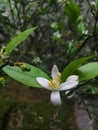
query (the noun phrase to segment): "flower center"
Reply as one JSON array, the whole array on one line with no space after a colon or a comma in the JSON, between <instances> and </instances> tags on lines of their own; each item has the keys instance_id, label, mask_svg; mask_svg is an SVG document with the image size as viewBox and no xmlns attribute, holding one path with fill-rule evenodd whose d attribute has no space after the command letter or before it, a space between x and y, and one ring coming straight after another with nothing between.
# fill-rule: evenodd
<instances>
[{"instance_id":1,"label":"flower center","mask_svg":"<svg viewBox=\"0 0 98 130\"><path fill-rule=\"evenodd\" d=\"M48 83L49 85L49 87L54 88L58 88L60 86L61 80L61 75L62 74L58 73L56 78L51 79Z\"/></svg>"}]
</instances>

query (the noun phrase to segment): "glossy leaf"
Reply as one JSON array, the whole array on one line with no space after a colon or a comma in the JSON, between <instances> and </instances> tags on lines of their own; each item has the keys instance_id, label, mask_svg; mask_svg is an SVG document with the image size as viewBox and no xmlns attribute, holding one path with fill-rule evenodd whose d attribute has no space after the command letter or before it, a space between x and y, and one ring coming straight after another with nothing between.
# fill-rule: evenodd
<instances>
[{"instance_id":1,"label":"glossy leaf","mask_svg":"<svg viewBox=\"0 0 98 130\"><path fill-rule=\"evenodd\" d=\"M8 55L22 42L36 29L36 27L32 28L31 28L23 32L22 32L16 36L10 41L6 47L6 51Z\"/></svg>"},{"instance_id":2,"label":"glossy leaf","mask_svg":"<svg viewBox=\"0 0 98 130\"><path fill-rule=\"evenodd\" d=\"M86 56L88 57L84 57L73 61L67 65L64 69L62 73L62 79L63 81L69 76L75 72L81 65L82 64L93 57L94 56Z\"/></svg>"},{"instance_id":3,"label":"glossy leaf","mask_svg":"<svg viewBox=\"0 0 98 130\"><path fill-rule=\"evenodd\" d=\"M26 64L26 67L30 69L30 71L22 71L21 68L20 68L16 66L11 67L13 66L7 66L3 68L3 71L10 77L15 80L28 86L37 87L42 87L37 83L36 78L37 77L44 77L48 79L49 79L49 76L44 72L38 68L28 64Z\"/></svg>"},{"instance_id":4,"label":"glossy leaf","mask_svg":"<svg viewBox=\"0 0 98 130\"><path fill-rule=\"evenodd\" d=\"M74 73L78 75L79 75L79 79L80 81L93 79L94 78L97 76L98 76L98 62L93 62L89 63L80 67L81 68L78 68L76 72Z\"/></svg>"}]
</instances>

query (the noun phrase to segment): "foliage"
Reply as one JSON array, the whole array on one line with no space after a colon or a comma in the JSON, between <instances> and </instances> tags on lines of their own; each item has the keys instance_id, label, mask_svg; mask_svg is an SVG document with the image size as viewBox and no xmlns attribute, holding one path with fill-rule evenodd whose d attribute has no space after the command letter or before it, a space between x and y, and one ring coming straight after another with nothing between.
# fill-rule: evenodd
<instances>
[{"instance_id":1,"label":"foliage","mask_svg":"<svg viewBox=\"0 0 98 130\"><path fill-rule=\"evenodd\" d=\"M98 62L92 62L90 63L89 63L80 67L77 69L76 74L78 74L80 78L80 82L82 80L89 80L95 78L98 74L97 69L98 71Z\"/></svg>"},{"instance_id":2,"label":"foliage","mask_svg":"<svg viewBox=\"0 0 98 130\"><path fill-rule=\"evenodd\" d=\"M50 73L49 69L54 65L52 64L57 64L61 71L61 78L62 82L66 80L70 75L75 75L79 76L79 85L75 88L74 88L65 96L61 93L62 97L67 97L74 92L83 100L80 93L84 92L84 87L86 88L85 90L88 94L88 88L91 94L98 94L98 88L92 86L96 83L98 74L98 37L97 39L98 31L98 0L94 2L88 0L85 2L81 1L73 0L42 0L44 1L39 0L33 1L35 0L5 0L0 2L0 21L1 19L0 28L1 43L0 48L0 86L5 86L6 82L7 76L12 78L26 85L26 86L35 87L41 88L41 87L36 80L37 77L45 78L49 80L53 83L53 81L57 81L59 80L50 79ZM87 6L87 10L86 8L83 10L82 3ZM56 83L60 83L60 81ZM91 86L89 85L91 82Z\"/></svg>"},{"instance_id":3,"label":"foliage","mask_svg":"<svg viewBox=\"0 0 98 130\"><path fill-rule=\"evenodd\" d=\"M94 56L87 56L89 57L85 57L75 60L69 64L65 67L62 73L62 79L63 81L69 76L75 72L84 62L93 57ZM87 67L87 69L88 69L88 68ZM80 78L80 75L79 76Z\"/></svg>"},{"instance_id":4,"label":"foliage","mask_svg":"<svg viewBox=\"0 0 98 130\"><path fill-rule=\"evenodd\" d=\"M31 28L27 30L22 33L18 34L18 36L17 36L10 41L6 47L6 51L8 55L15 49L18 45L28 37L28 35L32 33L36 28Z\"/></svg>"},{"instance_id":5,"label":"foliage","mask_svg":"<svg viewBox=\"0 0 98 130\"><path fill-rule=\"evenodd\" d=\"M37 83L36 78L37 77L39 76L48 78L49 80L49 77L46 73L41 70L40 69L28 64L25 64L26 68L22 68L25 70L23 70L20 68L16 66L12 67L13 66L7 66L3 68L3 71L7 74L12 78L28 86L36 87L40 87L41 86Z\"/></svg>"},{"instance_id":6,"label":"foliage","mask_svg":"<svg viewBox=\"0 0 98 130\"><path fill-rule=\"evenodd\" d=\"M71 0L68 1L70 2L66 3L65 8L65 12L67 15L70 23L72 24L76 23L78 18L80 15L80 9L76 3L75 3Z\"/></svg>"}]
</instances>

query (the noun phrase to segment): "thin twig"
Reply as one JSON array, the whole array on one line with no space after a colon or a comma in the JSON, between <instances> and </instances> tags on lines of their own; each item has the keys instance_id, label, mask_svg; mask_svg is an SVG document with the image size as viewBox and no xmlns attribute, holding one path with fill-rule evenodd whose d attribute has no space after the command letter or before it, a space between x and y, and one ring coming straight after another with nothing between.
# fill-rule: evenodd
<instances>
[{"instance_id":1,"label":"thin twig","mask_svg":"<svg viewBox=\"0 0 98 130\"><path fill-rule=\"evenodd\" d=\"M89 6L92 14L93 14L93 15L96 20L96 15L94 13L89 0L87 0Z\"/></svg>"},{"instance_id":2,"label":"thin twig","mask_svg":"<svg viewBox=\"0 0 98 130\"><path fill-rule=\"evenodd\" d=\"M94 28L93 35L96 39L96 30L98 19L96 13L97 15L97 10L95 14L92 8L89 0L87 0L88 3L92 14L93 14L95 21Z\"/></svg>"},{"instance_id":3,"label":"thin twig","mask_svg":"<svg viewBox=\"0 0 98 130\"><path fill-rule=\"evenodd\" d=\"M90 112L87 106L87 105L82 97L81 93L79 92L81 91L77 91L78 96L79 96L82 103L89 116L89 117L92 121L92 117Z\"/></svg>"},{"instance_id":4,"label":"thin twig","mask_svg":"<svg viewBox=\"0 0 98 130\"><path fill-rule=\"evenodd\" d=\"M22 32L21 20L20 14L17 3L17 0L14 0L15 4L15 9L16 7L18 17L20 29Z\"/></svg>"},{"instance_id":5,"label":"thin twig","mask_svg":"<svg viewBox=\"0 0 98 130\"><path fill-rule=\"evenodd\" d=\"M16 30L16 24L14 15L13 10L11 4L11 0L8 0L10 9L11 12L14 25L14 29Z\"/></svg>"}]
</instances>

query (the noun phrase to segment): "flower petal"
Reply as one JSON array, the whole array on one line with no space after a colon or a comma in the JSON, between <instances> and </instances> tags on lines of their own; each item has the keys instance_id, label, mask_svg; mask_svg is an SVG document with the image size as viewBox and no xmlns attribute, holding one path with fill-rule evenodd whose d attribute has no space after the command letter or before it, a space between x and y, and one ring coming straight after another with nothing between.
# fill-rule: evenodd
<instances>
[{"instance_id":1,"label":"flower petal","mask_svg":"<svg viewBox=\"0 0 98 130\"><path fill-rule=\"evenodd\" d=\"M79 78L80 77L76 75L72 75L70 76L65 80L68 81L77 81Z\"/></svg>"},{"instance_id":2,"label":"flower petal","mask_svg":"<svg viewBox=\"0 0 98 130\"><path fill-rule=\"evenodd\" d=\"M45 88L49 90L51 90L51 89L48 84L49 80L46 79L41 77L37 77L36 79L39 84L44 88Z\"/></svg>"},{"instance_id":3,"label":"flower petal","mask_svg":"<svg viewBox=\"0 0 98 130\"><path fill-rule=\"evenodd\" d=\"M59 91L53 91L51 94L51 100L52 104L57 106L61 105L61 99Z\"/></svg>"},{"instance_id":4,"label":"flower petal","mask_svg":"<svg viewBox=\"0 0 98 130\"><path fill-rule=\"evenodd\" d=\"M52 75L52 78L57 78L59 71L56 65L54 65L52 69L52 73L51 71Z\"/></svg>"},{"instance_id":5,"label":"flower petal","mask_svg":"<svg viewBox=\"0 0 98 130\"><path fill-rule=\"evenodd\" d=\"M74 81L70 82L69 81L62 83L59 88L58 90L69 90L77 86L79 82L78 81Z\"/></svg>"},{"instance_id":6,"label":"flower petal","mask_svg":"<svg viewBox=\"0 0 98 130\"><path fill-rule=\"evenodd\" d=\"M67 98L71 98L76 94L73 93L67 96ZM66 95L70 93L70 91L65 91L65 95Z\"/></svg>"}]
</instances>

